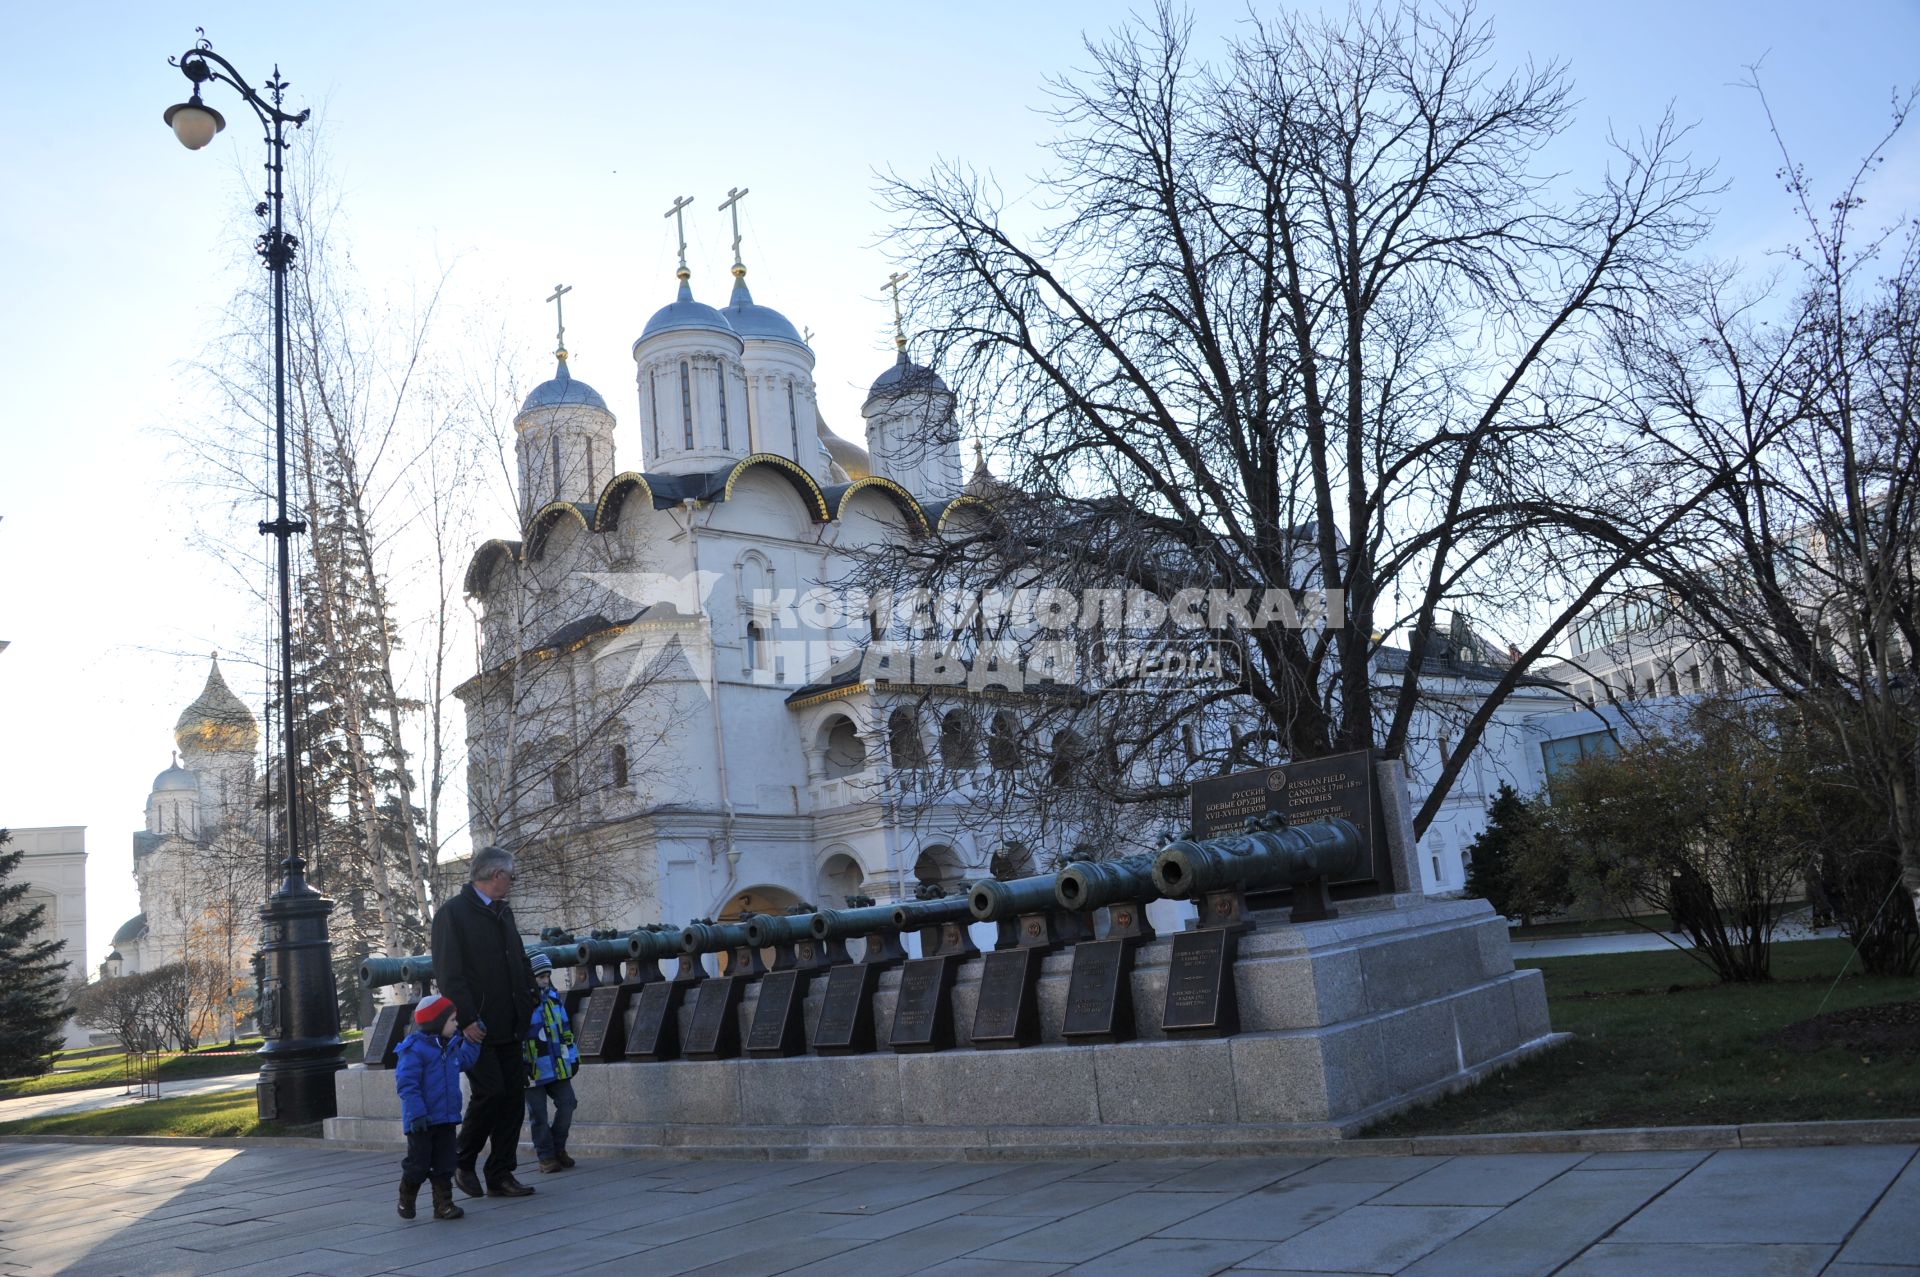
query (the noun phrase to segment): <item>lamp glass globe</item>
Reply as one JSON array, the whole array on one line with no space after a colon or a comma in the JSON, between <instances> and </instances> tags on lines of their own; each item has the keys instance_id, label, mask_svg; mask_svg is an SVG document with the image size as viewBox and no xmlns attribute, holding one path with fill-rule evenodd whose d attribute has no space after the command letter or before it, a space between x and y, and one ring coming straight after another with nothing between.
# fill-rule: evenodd
<instances>
[{"instance_id":1,"label":"lamp glass globe","mask_svg":"<svg viewBox=\"0 0 1920 1277\"><path fill-rule=\"evenodd\" d=\"M206 146L225 125L220 114L196 100L171 106L163 117L182 144L190 150L199 150Z\"/></svg>"}]
</instances>

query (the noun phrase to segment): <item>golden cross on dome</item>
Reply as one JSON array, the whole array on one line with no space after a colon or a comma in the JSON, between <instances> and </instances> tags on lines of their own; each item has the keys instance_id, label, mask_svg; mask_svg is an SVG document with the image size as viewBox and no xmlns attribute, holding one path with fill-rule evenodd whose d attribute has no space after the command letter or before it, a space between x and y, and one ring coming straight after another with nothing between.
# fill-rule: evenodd
<instances>
[{"instance_id":1,"label":"golden cross on dome","mask_svg":"<svg viewBox=\"0 0 1920 1277\"><path fill-rule=\"evenodd\" d=\"M562 361L566 361L567 355L564 340L563 296L572 290L570 286L556 284L554 293L545 300L556 305L557 343L556 355Z\"/></svg>"},{"instance_id":2,"label":"golden cross on dome","mask_svg":"<svg viewBox=\"0 0 1920 1277\"><path fill-rule=\"evenodd\" d=\"M740 199L749 193L748 188L729 188L728 198L718 206L718 211L731 211L733 235L732 245L734 257L732 272L735 278L742 278L746 272L740 253L742 240L739 225L737 205Z\"/></svg>"},{"instance_id":3,"label":"golden cross on dome","mask_svg":"<svg viewBox=\"0 0 1920 1277\"><path fill-rule=\"evenodd\" d=\"M686 255L687 242L685 238L682 210L693 203L693 196L683 196L675 199L672 206L664 216L675 220L678 240L678 266L677 277L684 281L690 278Z\"/></svg>"},{"instance_id":4,"label":"golden cross on dome","mask_svg":"<svg viewBox=\"0 0 1920 1277\"><path fill-rule=\"evenodd\" d=\"M904 351L906 344L899 295L899 285L910 276L903 272L893 272L883 286L891 291L896 329L896 349Z\"/></svg>"}]
</instances>

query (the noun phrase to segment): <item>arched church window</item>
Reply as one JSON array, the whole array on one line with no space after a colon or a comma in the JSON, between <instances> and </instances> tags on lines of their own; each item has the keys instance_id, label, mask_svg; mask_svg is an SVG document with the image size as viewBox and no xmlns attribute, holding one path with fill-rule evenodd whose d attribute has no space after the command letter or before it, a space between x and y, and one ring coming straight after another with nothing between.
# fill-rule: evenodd
<instances>
[{"instance_id":1,"label":"arched church window","mask_svg":"<svg viewBox=\"0 0 1920 1277\"><path fill-rule=\"evenodd\" d=\"M963 709L954 709L942 718L939 745L942 764L949 769L968 770L978 766L979 758L976 726L971 714Z\"/></svg>"},{"instance_id":2,"label":"arched church window","mask_svg":"<svg viewBox=\"0 0 1920 1277\"><path fill-rule=\"evenodd\" d=\"M730 431L724 368L717 367L715 372L722 449L730 449Z\"/></svg>"},{"instance_id":3,"label":"arched church window","mask_svg":"<svg viewBox=\"0 0 1920 1277\"><path fill-rule=\"evenodd\" d=\"M789 382L787 386L787 397L794 458L799 461L801 455L798 440L797 411L793 384Z\"/></svg>"},{"instance_id":4,"label":"arched church window","mask_svg":"<svg viewBox=\"0 0 1920 1277\"><path fill-rule=\"evenodd\" d=\"M650 372L649 379L650 421L653 433L653 448L650 458L657 461L660 453L660 418L658 402L658 374L657 369Z\"/></svg>"},{"instance_id":5,"label":"arched church window","mask_svg":"<svg viewBox=\"0 0 1920 1277\"><path fill-rule=\"evenodd\" d=\"M551 785L553 798L556 803L564 803L572 800L575 792L573 773L570 763L563 760L554 764L551 774Z\"/></svg>"},{"instance_id":6,"label":"arched church window","mask_svg":"<svg viewBox=\"0 0 1920 1277\"><path fill-rule=\"evenodd\" d=\"M900 769L919 769L927 766L927 755L918 725L912 712L904 707L893 711L889 718L889 739L891 766Z\"/></svg>"},{"instance_id":7,"label":"arched church window","mask_svg":"<svg viewBox=\"0 0 1920 1277\"><path fill-rule=\"evenodd\" d=\"M687 361L682 360L680 364L680 376L683 416L684 446L690 450L694 446L690 367Z\"/></svg>"},{"instance_id":8,"label":"arched church window","mask_svg":"<svg viewBox=\"0 0 1920 1277\"><path fill-rule=\"evenodd\" d=\"M1068 729L1064 729L1054 734L1052 756L1049 769L1049 782L1056 787L1066 787L1075 783L1085 748L1078 734Z\"/></svg>"},{"instance_id":9,"label":"arched church window","mask_svg":"<svg viewBox=\"0 0 1920 1277\"><path fill-rule=\"evenodd\" d=\"M764 631L758 621L749 621L746 627L746 652L748 668L757 671L767 670L769 663L769 654Z\"/></svg>"},{"instance_id":10,"label":"arched church window","mask_svg":"<svg viewBox=\"0 0 1920 1277\"><path fill-rule=\"evenodd\" d=\"M557 434L550 437L551 471L551 500L559 500L561 487L561 454L559 438Z\"/></svg>"},{"instance_id":11,"label":"arched church window","mask_svg":"<svg viewBox=\"0 0 1920 1277\"><path fill-rule=\"evenodd\" d=\"M867 762L865 746L851 720L841 716L835 718L826 732L824 756L826 774L830 779L859 773L865 769Z\"/></svg>"},{"instance_id":12,"label":"arched church window","mask_svg":"<svg viewBox=\"0 0 1920 1277\"><path fill-rule=\"evenodd\" d=\"M613 783L616 787L626 787L629 783L628 751L624 744L615 744L611 750L611 764Z\"/></svg>"},{"instance_id":13,"label":"arched church window","mask_svg":"<svg viewBox=\"0 0 1920 1277\"><path fill-rule=\"evenodd\" d=\"M958 857L951 847L936 844L925 848L916 859L913 872L917 882L924 885L947 887L958 884L962 877L962 872Z\"/></svg>"},{"instance_id":14,"label":"arched church window","mask_svg":"<svg viewBox=\"0 0 1920 1277\"><path fill-rule=\"evenodd\" d=\"M987 748L989 762L994 771L1009 771L1017 768L1019 761L1018 728L1013 716L1005 710L995 714L990 726Z\"/></svg>"}]
</instances>

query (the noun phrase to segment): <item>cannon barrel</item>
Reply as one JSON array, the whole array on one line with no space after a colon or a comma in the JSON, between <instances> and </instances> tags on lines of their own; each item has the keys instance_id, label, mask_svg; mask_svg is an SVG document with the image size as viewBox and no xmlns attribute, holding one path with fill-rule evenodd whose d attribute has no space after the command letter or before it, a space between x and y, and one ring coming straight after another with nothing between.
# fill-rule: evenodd
<instances>
[{"instance_id":1,"label":"cannon barrel","mask_svg":"<svg viewBox=\"0 0 1920 1277\"><path fill-rule=\"evenodd\" d=\"M872 905L853 909L824 909L811 916L809 920L814 938L823 941L859 938L876 932L898 930L899 926L894 919L895 905Z\"/></svg>"},{"instance_id":2,"label":"cannon barrel","mask_svg":"<svg viewBox=\"0 0 1920 1277\"><path fill-rule=\"evenodd\" d=\"M527 956L530 960L535 954L545 953L555 968L571 967L581 965L587 961L588 945L582 942L560 944L536 944L525 947Z\"/></svg>"},{"instance_id":3,"label":"cannon barrel","mask_svg":"<svg viewBox=\"0 0 1920 1277\"><path fill-rule=\"evenodd\" d=\"M1127 902L1145 902L1161 895L1151 872L1158 853L1143 853L1107 861L1080 861L1067 866L1057 874L1054 889L1056 903L1062 909L1079 912Z\"/></svg>"},{"instance_id":4,"label":"cannon barrel","mask_svg":"<svg viewBox=\"0 0 1920 1277\"><path fill-rule=\"evenodd\" d=\"M642 929L628 934L626 938L627 954L631 960L644 961L676 957L684 952L681 946L681 932L677 929Z\"/></svg>"},{"instance_id":5,"label":"cannon barrel","mask_svg":"<svg viewBox=\"0 0 1920 1277\"><path fill-rule=\"evenodd\" d=\"M972 918L982 921L997 921L1004 918L1047 911L1056 908L1056 888L1057 874L1047 874L1006 881L987 879L975 883L964 899Z\"/></svg>"},{"instance_id":6,"label":"cannon barrel","mask_svg":"<svg viewBox=\"0 0 1920 1277\"><path fill-rule=\"evenodd\" d=\"M1163 850L1154 861L1152 876L1162 895L1183 900L1212 891L1246 891L1296 887L1318 879L1333 881L1353 877L1361 871L1365 854L1360 833L1351 822L1339 819L1274 830L1264 830L1203 839L1180 839Z\"/></svg>"},{"instance_id":7,"label":"cannon barrel","mask_svg":"<svg viewBox=\"0 0 1920 1277\"><path fill-rule=\"evenodd\" d=\"M971 921L967 896L955 896L901 903L891 908L891 928L902 931L940 926L946 923Z\"/></svg>"},{"instance_id":8,"label":"cannon barrel","mask_svg":"<svg viewBox=\"0 0 1920 1277\"><path fill-rule=\"evenodd\" d=\"M586 953L586 964L593 966L608 966L627 960L632 954L632 938L627 936L614 937L594 937L582 943Z\"/></svg>"},{"instance_id":9,"label":"cannon barrel","mask_svg":"<svg viewBox=\"0 0 1920 1277\"><path fill-rule=\"evenodd\" d=\"M757 949L797 943L814 939L813 919L818 915L809 914L776 916L756 913L745 920L749 945Z\"/></svg>"},{"instance_id":10,"label":"cannon barrel","mask_svg":"<svg viewBox=\"0 0 1920 1277\"><path fill-rule=\"evenodd\" d=\"M431 954L408 956L403 961L403 977L406 982L417 984L430 981L434 978L433 966Z\"/></svg>"},{"instance_id":11,"label":"cannon barrel","mask_svg":"<svg viewBox=\"0 0 1920 1277\"><path fill-rule=\"evenodd\" d=\"M407 973L408 963L427 962L430 970L430 960L423 957L369 957L362 962L359 971L360 985L366 989L375 989L401 983L413 983L415 978Z\"/></svg>"},{"instance_id":12,"label":"cannon barrel","mask_svg":"<svg viewBox=\"0 0 1920 1277\"><path fill-rule=\"evenodd\" d=\"M748 937L746 924L740 922L724 923L707 923L695 922L680 931L680 952L695 955L751 946Z\"/></svg>"}]
</instances>

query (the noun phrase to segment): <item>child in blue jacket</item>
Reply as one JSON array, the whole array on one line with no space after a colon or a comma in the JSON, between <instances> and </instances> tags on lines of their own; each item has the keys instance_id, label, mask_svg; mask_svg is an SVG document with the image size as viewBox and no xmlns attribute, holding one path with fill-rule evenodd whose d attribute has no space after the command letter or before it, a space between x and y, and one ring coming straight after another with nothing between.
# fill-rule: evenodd
<instances>
[{"instance_id":1,"label":"child in blue jacket","mask_svg":"<svg viewBox=\"0 0 1920 1277\"><path fill-rule=\"evenodd\" d=\"M434 1219L459 1219L465 1214L452 1197L452 1179L456 1164L456 1129L462 1115L461 1073L471 1069L478 1059L480 1046L457 1033L453 1000L439 995L424 1000L414 1012L415 1028L398 1046L395 1078L408 1145L399 1189L398 1212L402 1219L414 1219L418 1187L431 1177Z\"/></svg>"},{"instance_id":2,"label":"child in blue jacket","mask_svg":"<svg viewBox=\"0 0 1920 1277\"><path fill-rule=\"evenodd\" d=\"M562 997L552 986L552 962L545 953L531 954L531 965L540 997L522 1042L528 1070L524 1095L531 1136L541 1171L547 1173L574 1167L575 1161L565 1149L577 1100L571 1079L579 1068L579 1053ZM552 1101L554 1114L550 1125L548 1118L548 1100Z\"/></svg>"}]
</instances>

